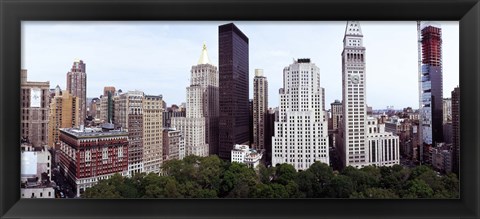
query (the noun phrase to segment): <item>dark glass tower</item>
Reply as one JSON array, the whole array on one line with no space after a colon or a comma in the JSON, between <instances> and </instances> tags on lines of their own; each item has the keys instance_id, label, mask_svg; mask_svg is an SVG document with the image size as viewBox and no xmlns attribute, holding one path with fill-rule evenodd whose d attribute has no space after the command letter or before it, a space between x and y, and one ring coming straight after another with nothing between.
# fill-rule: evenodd
<instances>
[{"instance_id":1,"label":"dark glass tower","mask_svg":"<svg viewBox=\"0 0 480 219\"><path fill-rule=\"evenodd\" d=\"M422 131L423 143L433 146L437 143L443 142L443 91L442 56L442 45L441 28L432 24L427 23L421 28L422 62L422 116Z\"/></svg>"},{"instance_id":2,"label":"dark glass tower","mask_svg":"<svg viewBox=\"0 0 480 219\"><path fill-rule=\"evenodd\" d=\"M235 144L248 144L249 142L249 84L249 58L248 37L237 28L233 23L223 25L219 26L219 106L220 110L219 125L219 148L218 152L220 158L230 160L232 150Z\"/></svg>"}]
</instances>

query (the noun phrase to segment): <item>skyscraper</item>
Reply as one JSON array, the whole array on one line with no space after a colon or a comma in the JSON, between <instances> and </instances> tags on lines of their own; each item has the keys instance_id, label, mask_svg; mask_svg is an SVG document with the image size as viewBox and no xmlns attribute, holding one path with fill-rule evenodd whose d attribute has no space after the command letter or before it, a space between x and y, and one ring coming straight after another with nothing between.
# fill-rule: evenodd
<instances>
[{"instance_id":1,"label":"skyscraper","mask_svg":"<svg viewBox=\"0 0 480 219\"><path fill-rule=\"evenodd\" d=\"M284 68L283 73L283 88L280 89L280 114L279 121L275 123L275 135L272 139L272 166L283 163L287 163L292 165L298 170L304 170L310 167L310 165L317 161L329 164L328 129L328 121L322 106L322 89L320 86L320 69L308 59L299 59L292 64Z\"/></svg>"},{"instance_id":2,"label":"skyscraper","mask_svg":"<svg viewBox=\"0 0 480 219\"><path fill-rule=\"evenodd\" d=\"M344 48L342 54L342 104L343 116L342 123L339 128L340 154L342 154L341 158L344 165L359 168L370 165L383 166L391 166L399 163L399 137L394 135L390 132L385 132L385 125L383 121L372 117L367 117L366 88L366 73L365 48L363 45L363 36L359 21L348 21L346 27L344 39Z\"/></svg>"},{"instance_id":3,"label":"skyscraper","mask_svg":"<svg viewBox=\"0 0 480 219\"><path fill-rule=\"evenodd\" d=\"M442 59L442 44L441 29L439 25L428 22L421 24L421 52L422 56L421 73L421 91L422 97L421 121L423 144L434 146L436 143L443 142L443 130L442 126L443 122L443 92Z\"/></svg>"},{"instance_id":4,"label":"skyscraper","mask_svg":"<svg viewBox=\"0 0 480 219\"><path fill-rule=\"evenodd\" d=\"M187 89L186 117L175 117L171 118L171 127L181 130L185 139L185 149L186 155L207 156L214 153L217 144L218 134L218 78L217 68L211 64L208 55L206 46L204 43L198 65L192 66L190 85ZM210 143L214 146L209 146Z\"/></svg>"},{"instance_id":5,"label":"skyscraper","mask_svg":"<svg viewBox=\"0 0 480 219\"><path fill-rule=\"evenodd\" d=\"M367 165L368 156L365 142L366 134L366 73L365 48L363 45L363 36L359 21L348 21L346 27L343 42L342 63L342 87L343 121L342 119L343 143L341 148L343 165L347 166L350 165L358 168Z\"/></svg>"},{"instance_id":6,"label":"skyscraper","mask_svg":"<svg viewBox=\"0 0 480 219\"><path fill-rule=\"evenodd\" d=\"M254 89L253 93L254 97L253 102L253 143L254 149L260 150L264 150L266 146L266 127L267 123L266 122L267 118L266 118L268 111L268 82L266 78L263 74L263 69L255 69L254 85Z\"/></svg>"},{"instance_id":7,"label":"skyscraper","mask_svg":"<svg viewBox=\"0 0 480 219\"><path fill-rule=\"evenodd\" d=\"M459 169L460 163L459 165L460 157L460 89L461 88L457 87L451 92L452 106L452 138L453 136L452 143L453 144L452 151L452 170L453 172L458 174L459 173Z\"/></svg>"},{"instance_id":8,"label":"skyscraper","mask_svg":"<svg viewBox=\"0 0 480 219\"><path fill-rule=\"evenodd\" d=\"M39 82L27 81L27 70L23 69L21 71L21 136L22 140L31 143L35 147L42 147L47 144L48 138L47 136L48 132L49 110L49 82Z\"/></svg>"},{"instance_id":9,"label":"skyscraper","mask_svg":"<svg viewBox=\"0 0 480 219\"><path fill-rule=\"evenodd\" d=\"M85 119L87 114L86 95L86 83L87 79L86 72L86 67L85 63L81 60L76 59L74 62L70 72L67 73L67 91L75 97L78 97L80 102L80 116L79 114L80 121L80 125L84 125Z\"/></svg>"},{"instance_id":10,"label":"skyscraper","mask_svg":"<svg viewBox=\"0 0 480 219\"><path fill-rule=\"evenodd\" d=\"M219 158L230 160L231 152L235 144L249 144L249 81L249 39L245 34L232 23L223 25L219 26L219 103L220 107L219 130Z\"/></svg>"}]
</instances>

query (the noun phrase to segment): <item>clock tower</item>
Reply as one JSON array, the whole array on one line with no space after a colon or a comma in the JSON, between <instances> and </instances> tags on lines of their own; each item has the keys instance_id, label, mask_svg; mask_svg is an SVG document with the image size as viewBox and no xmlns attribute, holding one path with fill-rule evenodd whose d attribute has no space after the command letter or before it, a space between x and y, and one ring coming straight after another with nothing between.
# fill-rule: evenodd
<instances>
[{"instance_id":1,"label":"clock tower","mask_svg":"<svg viewBox=\"0 0 480 219\"><path fill-rule=\"evenodd\" d=\"M344 166L353 166L359 168L368 165L368 157L366 141L366 82L365 53L365 48L363 45L363 36L359 21L348 21L346 27L343 41L342 62L342 90L343 108L342 135L341 135L343 143L341 149L342 159Z\"/></svg>"}]
</instances>

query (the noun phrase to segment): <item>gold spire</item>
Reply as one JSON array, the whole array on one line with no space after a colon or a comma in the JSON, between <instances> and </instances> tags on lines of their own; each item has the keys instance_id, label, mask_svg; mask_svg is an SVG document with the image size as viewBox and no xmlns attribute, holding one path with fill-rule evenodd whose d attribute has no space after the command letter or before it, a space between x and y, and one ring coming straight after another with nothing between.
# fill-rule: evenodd
<instances>
[{"instance_id":1,"label":"gold spire","mask_svg":"<svg viewBox=\"0 0 480 219\"><path fill-rule=\"evenodd\" d=\"M207 47L205 42L203 42L202 52L200 58L198 62L198 64L210 64L210 62L207 51Z\"/></svg>"}]
</instances>

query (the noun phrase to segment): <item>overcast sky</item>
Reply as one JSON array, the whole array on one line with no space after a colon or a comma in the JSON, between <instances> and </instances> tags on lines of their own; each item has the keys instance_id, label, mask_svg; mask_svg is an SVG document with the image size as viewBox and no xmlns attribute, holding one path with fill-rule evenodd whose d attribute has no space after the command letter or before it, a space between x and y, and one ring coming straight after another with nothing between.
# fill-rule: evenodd
<instances>
[{"instance_id":1,"label":"overcast sky","mask_svg":"<svg viewBox=\"0 0 480 219\"><path fill-rule=\"evenodd\" d=\"M64 22L53 21L49 22L29 21L22 23L22 68L28 69L28 81L50 81L50 88L60 85L62 89L66 89L66 75L76 58L81 59L86 63L87 81L87 97L97 97L103 94L103 86L113 86L124 91L133 90L140 90L150 95L162 94L168 105L185 102L191 67L196 64L200 56L203 42L206 42L210 59L213 64L218 66L218 26L229 22L208 21L202 22ZM252 97L254 69L263 69L269 83L269 107L279 106L278 90L282 85L282 72L284 67L290 65L296 58L310 58L320 69L321 86L325 88L327 109L335 99L341 99L341 60L342 44L346 22L243 22L234 22L249 38L250 97ZM417 35L416 22L360 22L364 37L364 46L366 47L367 103L375 109L383 109L387 106L394 106L396 110L409 106L418 109ZM444 98L451 96L451 92L459 83L459 22L436 22L442 26L443 52L443 88Z\"/></svg>"}]
</instances>

